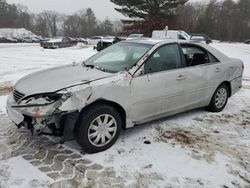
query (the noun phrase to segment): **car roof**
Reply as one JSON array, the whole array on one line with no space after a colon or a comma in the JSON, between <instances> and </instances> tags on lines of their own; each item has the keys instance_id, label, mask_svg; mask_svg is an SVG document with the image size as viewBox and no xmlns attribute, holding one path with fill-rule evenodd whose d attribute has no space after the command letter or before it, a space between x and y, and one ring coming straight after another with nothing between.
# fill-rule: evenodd
<instances>
[{"instance_id":1,"label":"car roof","mask_svg":"<svg viewBox=\"0 0 250 188\"><path fill-rule=\"evenodd\" d=\"M131 39L123 41L121 42L126 43L131 43L146 44L155 45L160 43L164 44L173 43L191 43L193 42L183 40L179 40L167 39L159 39L145 38L142 38L138 39Z\"/></svg>"},{"instance_id":2,"label":"car roof","mask_svg":"<svg viewBox=\"0 0 250 188\"><path fill-rule=\"evenodd\" d=\"M131 39L123 41L121 42L126 43L134 43L145 44L149 44L154 45L163 41L164 40L159 40L148 38L141 38L139 39Z\"/></svg>"},{"instance_id":3,"label":"car roof","mask_svg":"<svg viewBox=\"0 0 250 188\"><path fill-rule=\"evenodd\" d=\"M143 38L141 39L136 39L121 41L121 43L127 43L144 44L148 44L153 46L156 45L161 45L173 43L186 44L194 45L199 46L205 49L211 53L217 58L221 61L225 61L229 59L229 57L228 57L222 53L211 46L206 44L200 43L195 42L195 41L186 40L182 40L164 39L157 39L147 38Z\"/></svg>"}]
</instances>

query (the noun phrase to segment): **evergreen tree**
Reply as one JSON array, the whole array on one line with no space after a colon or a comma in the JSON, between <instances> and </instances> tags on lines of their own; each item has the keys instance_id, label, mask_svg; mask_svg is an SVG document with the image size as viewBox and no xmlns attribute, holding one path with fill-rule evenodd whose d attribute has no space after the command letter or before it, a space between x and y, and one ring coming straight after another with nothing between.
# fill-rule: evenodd
<instances>
[{"instance_id":1,"label":"evergreen tree","mask_svg":"<svg viewBox=\"0 0 250 188\"><path fill-rule=\"evenodd\" d=\"M237 34L238 34L237 39L241 41L247 39L244 37L250 38L250 0L239 0L238 3L237 8L238 8L236 13L238 18L238 27L236 28L245 28L244 30L242 29L239 30Z\"/></svg>"},{"instance_id":2,"label":"evergreen tree","mask_svg":"<svg viewBox=\"0 0 250 188\"><path fill-rule=\"evenodd\" d=\"M210 0L210 1L207 6L206 9L203 14L202 14L197 22L196 29L198 32L199 33L204 33L208 34L208 35L216 38L216 33L217 33L215 28L216 28L218 21L219 18L218 13L219 8L218 10L219 5L217 1L218 0Z\"/></svg>"},{"instance_id":3,"label":"evergreen tree","mask_svg":"<svg viewBox=\"0 0 250 188\"><path fill-rule=\"evenodd\" d=\"M110 1L117 5L121 7L120 8L116 8L114 9L126 16L135 20L126 20L122 21L125 23L132 22L134 23L130 26L132 27L127 27L128 32L133 32L136 30L140 31L147 35L151 34L152 30L157 29L162 29L167 25L171 26L174 24L176 16L177 16L177 8L180 6L184 5L188 0L112 0ZM147 26L147 28L144 27Z\"/></svg>"},{"instance_id":4,"label":"evergreen tree","mask_svg":"<svg viewBox=\"0 0 250 188\"><path fill-rule=\"evenodd\" d=\"M113 24L107 17L102 24L103 28L103 34L106 35L112 35L113 33Z\"/></svg>"},{"instance_id":5,"label":"evergreen tree","mask_svg":"<svg viewBox=\"0 0 250 188\"><path fill-rule=\"evenodd\" d=\"M93 36L93 34L95 31L97 22L96 17L94 11L90 8L88 8L86 12L86 26L84 27L88 27L86 29L86 36L89 37Z\"/></svg>"}]
</instances>

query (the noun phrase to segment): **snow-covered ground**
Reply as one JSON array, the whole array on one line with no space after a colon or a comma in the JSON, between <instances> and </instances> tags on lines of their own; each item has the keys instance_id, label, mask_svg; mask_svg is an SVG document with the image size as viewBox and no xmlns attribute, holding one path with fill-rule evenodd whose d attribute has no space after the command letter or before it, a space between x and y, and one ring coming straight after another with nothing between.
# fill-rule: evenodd
<instances>
[{"instance_id":1,"label":"snow-covered ground","mask_svg":"<svg viewBox=\"0 0 250 188\"><path fill-rule=\"evenodd\" d=\"M134 187L223 187L250 187L250 74L250 45L227 43L214 43L213 46L231 57L242 59L245 65L244 80L244 86L242 90L230 99L228 105L222 113L215 114L207 112L203 109L194 110L171 117L143 125L123 132L115 145L110 149L104 152L92 155L82 154L86 160L87 159L106 168L113 168L116 177L123 186ZM87 48L83 46L62 49L50 50L45 50L34 44L0 44L0 116L5 114L5 108L6 96L15 82L22 77L32 72L47 68L84 60L95 53L92 47ZM8 143L6 135L1 136L0 132L0 187L47 187L55 181L37 169L37 167L27 162L21 155L13 157L8 149L4 148L4 144ZM68 142L63 146L80 154L80 147L74 142ZM0 131L7 127L7 123L0 121ZM22 174L22 169L26 170ZM108 176L113 177L110 173Z\"/></svg>"}]
</instances>

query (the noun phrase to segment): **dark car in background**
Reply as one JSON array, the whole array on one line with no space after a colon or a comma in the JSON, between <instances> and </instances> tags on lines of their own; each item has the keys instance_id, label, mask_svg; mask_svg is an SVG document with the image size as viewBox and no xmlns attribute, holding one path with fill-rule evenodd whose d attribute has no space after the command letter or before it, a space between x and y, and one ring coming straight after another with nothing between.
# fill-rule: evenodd
<instances>
[{"instance_id":1,"label":"dark car in background","mask_svg":"<svg viewBox=\"0 0 250 188\"><path fill-rule=\"evenodd\" d=\"M105 37L98 42L96 47L93 48L96 49L98 51L100 51L116 43L127 39L123 37L119 37L107 36L109 37Z\"/></svg>"},{"instance_id":2,"label":"dark car in background","mask_svg":"<svg viewBox=\"0 0 250 188\"><path fill-rule=\"evenodd\" d=\"M9 38L1 36L0 37L0 43L17 43L17 40L13 38Z\"/></svg>"},{"instance_id":3,"label":"dark car in background","mask_svg":"<svg viewBox=\"0 0 250 188\"><path fill-rule=\"evenodd\" d=\"M249 39L245 41L245 44L250 44L250 39Z\"/></svg>"},{"instance_id":4,"label":"dark car in background","mask_svg":"<svg viewBox=\"0 0 250 188\"><path fill-rule=\"evenodd\" d=\"M207 36L209 35L203 34L191 34L190 39L192 41L199 42L203 42L207 44L208 44L212 43L212 39L209 37Z\"/></svg>"},{"instance_id":5,"label":"dark car in background","mask_svg":"<svg viewBox=\"0 0 250 188\"><path fill-rule=\"evenodd\" d=\"M57 38L53 38L48 41L45 41L40 43L41 47L45 48L46 49L55 49L60 48L71 47L77 45L78 41L74 39L69 37L59 37Z\"/></svg>"}]
</instances>

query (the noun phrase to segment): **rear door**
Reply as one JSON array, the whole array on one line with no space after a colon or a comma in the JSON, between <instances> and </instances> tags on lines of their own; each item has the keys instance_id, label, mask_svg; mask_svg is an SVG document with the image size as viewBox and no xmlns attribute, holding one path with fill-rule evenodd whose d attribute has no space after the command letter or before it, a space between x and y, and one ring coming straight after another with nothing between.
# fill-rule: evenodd
<instances>
[{"instance_id":1,"label":"rear door","mask_svg":"<svg viewBox=\"0 0 250 188\"><path fill-rule=\"evenodd\" d=\"M215 90L219 85L223 79L221 73L223 69L220 62L211 54L206 50L198 45L190 44L181 45L187 64L186 70L187 78L188 82L187 83L188 89L185 96L185 105L189 108L193 108L200 107L208 105L209 102Z\"/></svg>"}]
</instances>

